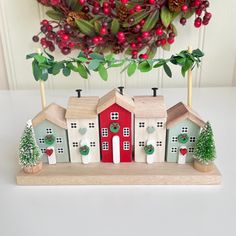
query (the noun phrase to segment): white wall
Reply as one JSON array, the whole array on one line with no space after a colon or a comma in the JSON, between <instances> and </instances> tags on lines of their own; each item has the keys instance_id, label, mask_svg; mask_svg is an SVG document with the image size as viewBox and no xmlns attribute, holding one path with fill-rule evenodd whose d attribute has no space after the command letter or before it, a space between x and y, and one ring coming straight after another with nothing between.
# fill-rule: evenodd
<instances>
[{"instance_id":1,"label":"white wall","mask_svg":"<svg viewBox=\"0 0 236 236\"><path fill-rule=\"evenodd\" d=\"M191 23L184 27L178 24L179 35L176 39L176 43L172 47L171 53L167 52L159 51L157 57L166 57L185 48L190 44L194 48L200 47L206 54L203 61L201 69L194 70L194 86L198 87L213 86L236 86L236 37L234 12L236 11L236 0L230 0L222 7L222 1L212 1L210 10L213 14L213 18L210 24L206 29L202 28L198 30L192 27ZM6 0L0 0L0 33L2 40L3 55L6 63L0 63L0 78L6 78L3 71L6 71L7 79L4 83L0 83L0 88L7 88L7 83L11 89L29 89L38 87L31 75L31 66L30 61L25 61L25 55L35 50L36 45L31 40L33 34L38 31L40 19L44 18L44 9L38 5L37 0L22 0L18 1ZM47 83L47 88L73 88L77 87L90 88L108 88L120 85L137 88L154 86L163 87L182 87L186 84L186 80L182 78L179 69L173 69L174 75L172 79L167 78L160 69L147 73L136 73L134 77L129 78L124 74L119 73L120 69L114 69L110 73L109 82L104 82L97 76L93 76L87 82L74 73L70 78L64 78L60 76L50 79Z\"/></svg>"}]
</instances>

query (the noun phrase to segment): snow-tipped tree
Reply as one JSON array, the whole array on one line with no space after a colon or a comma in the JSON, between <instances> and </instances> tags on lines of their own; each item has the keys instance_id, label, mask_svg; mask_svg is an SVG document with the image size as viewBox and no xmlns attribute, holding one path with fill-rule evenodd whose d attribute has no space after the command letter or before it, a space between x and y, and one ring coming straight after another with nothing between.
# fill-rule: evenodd
<instances>
[{"instance_id":1,"label":"snow-tipped tree","mask_svg":"<svg viewBox=\"0 0 236 236\"><path fill-rule=\"evenodd\" d=\"M203 128L197 140L194 152L194 158L198 160L202 163L204 164L208 164L210 162L215 160L216 156L215 144L214 139L213 132L211 126L209 122L207 122L205 126Z\"/></svg>"},{"instance_id":2,"label":"snow-tipped tree","mask_svg":"<svg viewBox=\"0 0 236 236\"><path fill-rule=\"evenodd\" d=\"M38 164L41 159L42 153L37 144L36 141L32 125L31 121L28 121L25 128L22 136L20 141L19 154L19 160L21 165L25 167L29 166L33 166L37 164Z\"/></svg>"}]
</instances>

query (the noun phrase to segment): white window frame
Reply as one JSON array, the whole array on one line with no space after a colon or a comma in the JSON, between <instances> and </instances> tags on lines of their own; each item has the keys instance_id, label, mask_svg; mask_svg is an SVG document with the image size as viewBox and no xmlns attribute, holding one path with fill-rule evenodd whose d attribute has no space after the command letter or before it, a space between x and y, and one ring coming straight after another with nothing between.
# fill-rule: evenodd
<instances>
[{"instance_id":1,"label":"white window frame","mask_svg":"<svg viewBox=\"0 0 236 236\"><path fill-rule=\"evenodd\" d=\"M162 147L162 141L157 141L156 144L157 147Z\"/></svg>"},{"instance_id":2,"label":"white window frame","mask_svg":"<svg viewBox=\"0 0 236 236\"><path fill-rule=\"evenodd\" d=\"M182 133L188 133L188 127L185 126L181 128Z\"/></svg>"},{"instance_id":3,"label":"white window frame","mask_svg":"<svg viewBox=\"0 0 236 236\"><path fill-rule=\"evenodd\" d=\"M45 143L45 139L44 138L40 138L38 139L40 144L44 144Z\"/></svg>"},{"instance_id":4,"label":"white window frame","mask_svg":"<svg viewBox=\"0 0 236 236\"><path fill-rule=\"evenodd\" d=\"M189 153L193 153L194 151L194 147L189 147L188 151Z\"/></svg>"},{"instance_id":5,"label":"white window frame","mask_svg":"<svg viewBox=\"0 0 236 236\"><path fill-rule=\"evenodd\" d=\"M79 143L77 142L72 142L72 147L75 148L79 147Z\"/></svg>"},{"instance_id":6,"label":"white window frame","mask_svg":"<svg viewBox=\"0 0 236 236\"><path fill-rule=\"evenodd\" d=\"M145 122L139 122L139 128L144 128L145 126Z\"/></svg>"},{"instance_id":7,"label":"white window frame","mask_svg":"<svg viewBox=\"0 0 236 236\"><path fill-rule=\"evenodd\" d=\"M73 129L77 128L77 123L75 122L71 122L70 125L71 129Z\"/></svg>"},{"instance_id":8,"label":"white window frame","mask_svg":"<svg viewBox=\"0 0 236 236\"><path fill-rule=\"evenodd\" d=\"M162 123L164 122L157 122L157 128L162 128L164 124Z\"/></svg>"},{"instance_id":9,"label":"white window frame","mask_svg":"<svg viewBox=\"0 0 236 236\"><path fill-rule=\"evenodd\" d=\"M96 123L93 122L89 123L89 128L95 128L95 124Z\"/></svg>"},{"instance_id":10,"label":"white window frame","mask_svg":"<svg viewBox=\"0 0 236 236\"><path fill-rule=\"evenodd\" d=\"M90 147L96 147L96 142L95 141L91 141L90 143Z\"/></svg>"},{"instance_id":11,"label":"white window frame","mask_svg":"<svg viewBox=\"0 0 236 236\"><path fill-rule=\"evenodd\" d=\"M104 151L108 151L109 149L109 143L107 142L102 142L102 150Z\"/></svg>"},{"instance_id":12,"label":"white window frame","mask_svg":"<svg viewBox=\"0 0 236 236\"><path fill-rule=\"evenodd\" d=\"M41 152L44 154L45 154L46 148L41 148Z\"/></svg>"},{"instance_id":13,"label":"white window frame","mask_svg":"<svg viewBox=\"0 0 236 236\"><path fill-rule=\"evenodd\" d=\"M123 136L125 137L129 137L130 135L130 128L126 127L124 128L123 129Z\"/></svg>"},{"instance_id":14,"label":"white window frame","mask_svg":"<svg viewBox=\"0 0 236 236\"><path fill-rule=\"evenodd\" d=\"M57 153L60 154L64 154L64 148L57 148Z\"/></svg>"},{"instance_id":15,"label":"white window frame","mask_svg":"<svg viewBox=\"0 0 236 236\"><path fill-rule=\"evenodd\" d=\"M110 115L110 119L113 120L119 120L119 112L111 112Z\"/></svg>"},{"instance_id":16,"label":"white window frame","mask_svg":"<svg viewBox=\"0 0 236 236\"><path fill-rule=\"evenodd\" d=\"M123 150L127 151L130 150L130 142L128 141L124 141L123 144Z\"/></svg>"},{"instance_id":17,"label":"white window frame","mask_svg":"<svg viewBox=\"0 0 236 236\"><path fill-rule=\"evenodd\" d=\"M108 128L103 128L101 129L102 137L108 137Z\"/></svg>"},{"instance_id":18,"label":"white window frame","mask_svg":"<svg viewBox=\"0 0 236 236\"><path fill-rule=\"evenodd\" d=\"M176 136L172 136L171 141L173 143L179 142L178 141L178 137Z\"/></svg>"},{"instance_id":19,"label":"white window frame","mask_svg":"<svg viewBox=\"0 0 236 236\"><path fill-rule=\"evenodd\" d=\"M172 147L171 149L171 153L177 153L177 147Z\"/></svg>"},{"instance_id":20,"label":"white window frame","mask_svg":"<svg viewBox=\"0 0 236 236\"><path fill-rule=\"evenodd\" d=\"M56 143L63 143L63 138L61 137L57 137L56 139ZM59 140L60 140L60 141L59 142Z\"/></svg>"},{"instance_id":21,"label":"white window frame","mask_svg":"<svg viewBox=\"0 0 236 236\"><path fill-rule=\"evenodd\" d=\"M53 134L53 132L52 128L46 128L46 133L49 134Z\"/></svg>"},{"instance_id":22,"label":"white window frame","mask_svg":"<svg viewBox=\"0 0 236 236\"><path fill-rule=\"evenodd\" d=\"M195 143L196 141L196 137L195 136L191 136L189 139L189 140L191 143Z\"/></svg>"},{"instance_id":23,"label":"white window frame","mask_svg":"<svg viewBox=\"0 0 236 236\"><path fill-rule=\"evenodd\" d=\"M145 146L145 142L143 141L139 141L139 147L144 147Z\"/></svg>"}]
</instances>

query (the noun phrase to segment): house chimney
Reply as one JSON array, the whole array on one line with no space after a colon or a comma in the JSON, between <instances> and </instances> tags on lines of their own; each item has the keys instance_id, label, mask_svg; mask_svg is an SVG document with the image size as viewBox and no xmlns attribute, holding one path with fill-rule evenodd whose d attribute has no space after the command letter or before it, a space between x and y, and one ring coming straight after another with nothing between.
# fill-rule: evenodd
<instances>
[{"instance_id":1,"label":"house chimney","mask_svg":"<svg viewBox=\"0 0 236 236\"><path fill-rule=\"evenodd\" d=\"M120 94L123 95L124 86L123 88L123 86L119 86L118 89L120 90Z\"/></svg>"},{"instance_id":2,"label":"house chimney","mask_svg":"<svg viewBox=\"0 0 236 236\"><path fill-rule=\"evenodd\" d=\"M80 98L81 96L82 89L78 89L74 90L77 92L77 97Z\"/></svg>"},{"instance_id":3,"label":"house chimney","mask_svg":"<svg viewBox=\"0 0 236 236\"><path fill-rule=\"evenodd\" d=\"M153 97L156 97L157 96L157 92L158 88L154 87L153 89L152 87L153 93Z\"/></svg>"}]
</instances>

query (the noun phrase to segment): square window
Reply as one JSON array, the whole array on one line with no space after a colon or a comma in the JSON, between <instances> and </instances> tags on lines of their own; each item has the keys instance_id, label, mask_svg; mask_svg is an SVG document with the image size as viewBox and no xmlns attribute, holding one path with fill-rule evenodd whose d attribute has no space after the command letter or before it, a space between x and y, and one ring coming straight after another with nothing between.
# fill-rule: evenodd
<instances>
[{"instance_id":1,"label":"square window","mask_svg":"<svg viewBox=\"0 0 236 236\"><path fill-rule=\"evenodd\" d=\"M157 122L157 127L160 128L158 127L163 127L163 122Z\"/></svg>"},{"instance_id":2,"label":"square window","mask_svg":"<svg viewBox=\"0 0 236 236\"><path fill-rule=\"evenodd\" d=\"M77 128L77 123L71 123L71 128Z\"/></svg>"},{"instance_id":3,"label":"square window","mask_svg":"<svg viewBox=\"0 0 236 236\"><path fill-rule=\"evenodd\" d=\"M196 143L196 137L190 137L190 142L194 143L195 141Z\"/></svg>"},{"instance_id":4,"label":"square window","mask_svg":"<svg viewBox=\"0 0 236 236\"><path fill-rule=\"evenodd\" d=\"M74 147L78 147L79 146L78 142L72 142L72 146Z\"/></svg>"},{"instance_id":5,"label":"square window","mask_svg":"<svg viewBox=\"0 0 236 236\"><path fill-rule=\"evenodd\" d=\"M145 127L145 122L139 122L139 127L141 128Z\"/></svg>"},{"instance_id":6,"label":"square window","mask_svg":"<svg viewBox=\"0 0 236 236\"><path fill-rule=\"evenodd\" d=\"M102 137L108 137L108 129L106 128L102 128Z\"/></svg>"},{"instance_id":7,"label":"square window","mask_svg":"<svg viewBox=\"0 0 236 236\"><path fill-rule=\"evenodd\" d=\"M177 148L176 147L172 147L171 149L171 153L176 153L177 152Z\"/></svg>"},{"instance_id":8,"label":"square window","mask_svg":"<svg viewBox=\"0 0 236 236\"><path fill-rule=\"evenodd\" d=\"M53 132L51 128L47 128L46 131L47 134L52 134Z\"/></svg>"},{"instance_id":9,"label":"square window","mask_svg":"<svg viewBox=\"0 0 236 236\"><path fill-rule=\"evenodd\" d=\"M40 144L44 144L45 143L45 139L43 138L39 138L39 142Z\"/></svg>"},{"instance_id":10,"label":"square window","mask_svg":"<svg viewBox=\"0 0 236 236\"><path fill-rule=\"evenodd\" d=\"M58 154L63 154L64 153L64 149L62 148L58 148L57 151Z\"/></svg>"},{"instance_id":11,"label":"square window","mask_svg":"<svg viewBox=\"0 0 236 236\"><path fill-rule=\"evenodd\" d=\"M123 136L125 137L129 137L130 135L130 129L128 128L123 128Z\"/></svg>"},{"instance_id":12,"label":"square window","mask_svg":"<svg viewBox=\"0 0 236 236\"><path fill-rule=\"evenodd\" d=\"M111 112L110 115L110 119L113 120L118 120L119 118L119 113L117 112Z\"/></svg>"},{"instance_id":13,"label":"square window","mask_svg":"<svg viewBox=\"0 0 236 236\"><path fill-rule=\"evenodd\" d=\"M142 141L140 141L139 144L140 147L144 147L145 143Z\"/></svg>"},{"instance_id":14,"label":"square window","mask_svg":"<svg viewBox=\"0 0 236 236\"><path fill-rule=\"evenodd\" d=\"M109 146L108 142L103 142L102 145L102 150L109 150Z\"/></svg>"},{"instance_id":15,"label":"square window","mask_svg":"<svg viewBox=\"0 0 236 236\"><path fill-rule=\"evenodd\" d=\"M157 141L156 146L161 147L162 145L162 141Z\"/></svg>"},{"instance_id":16,"label":"square window","mask_svg":"<svg viewBox=\"0 0 236 236\"><path fill-rule=\"evenodd\" d=\"M189 148L189 153L193 153L194 152L194 148L192 147Z\"/></svg>"},{"instance_id":17,"label":"square window","mask_svg":"<svg viewBox=\"0 0 236 236\"><path fill-rule=\"evenodd\" d=\"M94 142L90 142L90 147L95 147L96 145L96 143Z\"/></svg>"},{"instance_id":18,"label":"square window","mask_svg":"<svg viewBox=\"0 0 236 236\"><path fill-rule=\"evenodd\" d=\"M42 148L41 151L43 154L45 153L46 149L44 148Z\"/></svg>"},{"instance_id":19,"label":"square window","mask_svg":"<svg viewBox=\"0 0 236 236\"><path fill-rule=\"evenodd\" d=\"M95 128L95 124L93 123L89 123L89 128Z\"/></svg>"},{"instance_id":20,"label":"square window","mask_svg":"<svg viewBox=\"0 0 236 236\"><path fill-rule=\"evenodd\" d=\"M187 133L188 131L188 127L182 127L182 133Z\"/></svg>"},{"instance_id":21,"label":"square window","mask_svg":"<svg viewBox=\"0 0 236 236\"><path fill-rule=\"evenodd\" d=\"M173 138L172 136L172 142L178 142L178 137L174 136Z\"/></svg>"},{"instance_id":22,"label":"square window","mask_svg":"<svg viewBox=\"0 0 236 236\"><path fill-rule=\"evenodd\" d=\"M130 143L128 141L124 141L126 142L123 142L123 150L130 150Z\"/></svg>"},{"instance_id":23,"label":"square window","mask_svg":"<svg viewBox=\"0 0 236 236\"><path fill-rule=\"evenodd\" d=\"M61 137L57 137L56 140L57 143L62 143L63 142Z\"/></svg>"}]
</instances>

